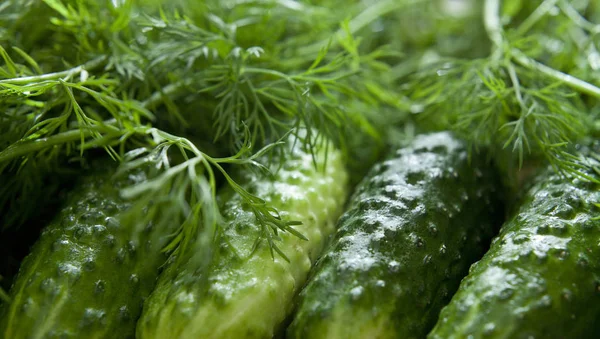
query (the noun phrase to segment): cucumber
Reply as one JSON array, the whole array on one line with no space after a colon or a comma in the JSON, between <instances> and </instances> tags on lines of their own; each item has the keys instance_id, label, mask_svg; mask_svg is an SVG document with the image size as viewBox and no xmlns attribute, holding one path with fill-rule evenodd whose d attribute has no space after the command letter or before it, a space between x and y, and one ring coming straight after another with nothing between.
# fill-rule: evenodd
<instances>
[{"instance_id":1,"label":"cucumber","mask_svg":"<svg viewBox=\"0 0 600 339\"><path fill-rule=\"evenodd\" d=\"M471 263L480 258L494 233L497 207L495 173L491 167L475 158L470 165L464 144L446 132L417 136L408 147L400 149L387 160L376 165L358 187L352 198L348 209L339 221L339 227L331 245L317 264L312 277L300 295L298 309L287 332L288 338L417 338L424 337L434 324L439 311L452 295Z\"/></svg>"},{"instance_id":2,"label":"cucumber","mask_svg":"<svg viewBox=\"0 0 600 339\"><path fill-rule=\"evenodd\" d=\"M599 210L594 204L600 201L599 185L578 180L572 183L549 169L539 175L531 189L525 194L518 212L503 227L489 250L481 260L472 266L469 274L462 282L459 290L448 305L441 313L440 319L428 338L596 338L600 336L600 279L600 220L596 219Z\"/></svg>"},{"instance_id":3,"label":"cucumber","mask_svg":"<svg viewBox=\"0 0 600 339\"><path fill-rule=\"evenodd\" d=\"M203 270L198 260L192 255L169 266L161 276L155 290L145 303L142 317L138 323L137 336L141 338L271 338L291 311L294 296L304 283L312 264L318 256L328 235L334 231L335 222L341 212L346 198L348 174L344 167L340 153L332 148L320 147L315 150L314 159L300 141L289 141L285 147L285 160L273 155L274 177L259 176L250 170L240 174L242 185L250 192L255 194L280 211L284 219L301 221L302 225L294 227L309 240L303 240L287 232L280 234L281 240L277 244L289 261L276 253L273 258L267 244L263 241L253 250L255 242L261 231L254 215L238 195L228 191L220 194L223 219L220 250L209 269ZM201 242L189 252L203 252Z\"/></svg>"},{"instance_id":4,"label":"cucumber","mask_svg":"<svg viewBox=\"0 0 600 339\"><path fill-rule=\"evenodd\" d=\"M113 180L114 167L101 162L95 164L96 171L82 178L65 202L64 206L53 221L45 228L29 254L24 260L10 293L11 303L3 310L0 320L0 338L128 338L134 336L136 321L141 311L143 300L152 290L159 272L159 267L167 259L161 251L171 230L160 230L133 222L120 222L120 216L130 205L119 197L119 187L146 179L143 172L133 174L128 178Z\"/></svg>"},{"instance_id":5,"label":"cucumber","mask_svg":"<svg viewBox=\"0 0 600 339\"><path fill-rule=\"evenodd\" d=\"M21 262L37 239L43 227L50 223L57 213L64 202L65 193L72 189L73 183L72 177L78 175L78 171L66 168L53 169L44 169L28 163L26 167L21 167L17 173L0 173L0 183L7 183L0 186L0 259L0 288L8 291L14 278L18 272ZM0 294L0 305L3 298Z\"/></svg>"}]
</instances>

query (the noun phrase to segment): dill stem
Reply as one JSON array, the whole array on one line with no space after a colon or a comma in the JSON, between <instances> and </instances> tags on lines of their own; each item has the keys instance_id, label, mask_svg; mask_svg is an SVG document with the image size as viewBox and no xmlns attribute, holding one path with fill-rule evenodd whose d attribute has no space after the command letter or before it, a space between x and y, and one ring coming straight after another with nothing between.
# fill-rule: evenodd
<instances>
[{"instance_id":1,"label":"dill stem","mask_svg":"<svg viewBox=\"0 0 600 339\"><path fill-rule=\"evenodd\" d=\"M529 57L518 49L514 48L507 49L509 57L522 66L539 72L578 91L600 99L600 88L578 78L545 65ZM500 0L486 0L484 11L484 23L489 36L497 49L503 49L505 44L502 37L502 28L500 18ZM545 1L540 7L553 2L551 1Z\"/></svg>"},{"instance_id":2,"label":"dill stem","mask_svg":"<svg viewBox=\"0 0 600 339\"><path fill-rule=\"evenodd\" d=\"M299 75L289 75L275 70L260 68L248 67L243 70L247 73L263 74L268 75L274 76L295 84L299 82L313 82L330 83L334 83L339 80L355 74L359 72L358 70L354 71L350 71L344 72L340 74L335 74L334 76L326 78L327 77L320 78L307 75L297 74Z\"/></svg>"},{"instance_id":3,"label":"dill stem","mask_svg":"<svg viewBox=\"0 0 600 339\"><path fill-rule=\"evenodd\" d=\"M553 8L559 0L546 0L535 9L520 25L517 30L517 34L521 36L528 32L533 26Z\"/></svg>"},{"instance_id":4,"label":"dill stem","mask_svg":"<svg viewBox=\"0 0 600 339\"><path fill-rule=\"evenodd\" d=\"M79 73L85 70L90 70L95 68L99 66L106 60L106 56L101 56L86 63L76 67L64 71L34 76L20 77L16 78L6 79L0 80L0 84L6 83L15 84L26 84L34 82L39 82L47 80L59 79L63 78L67 78Z\"/></svg>"},{"instance_id":5,"label":"dill stem","mask_svg":"<svg viewBox=\"0 0 600 339\"><path fill-rule=\"evenodd\" d=\"M516 71L512 64L509 63L507 68L508 70L511 81L515 90L515 94L518 102L522 110L521 115L523 114L523 113L527 108L522 96L520 84Z\"/></svg>"},{"instance_id":6,"label":"dill stem","mask_svg":"<svg viewBox=\"0 0 600 339\"><path fill-rule=\"evenodd\" d=\"M14 144L0 152L0 163L6 162L19 157L54 146L77 141L82 137L88 137L92 135L95 128L88 126L88 128L72 130L53 135L49 137L32 140L28 140Z\"/></svg>"},{"instance_id":7,"label":"dill stem","mask_svg":"<svg viewBox=\"0 0 600 339\"><path fill-rule=\"evenodd\" d=\"M94 135L94 133L110 134L111 130L105 130L96 126L86 126L86 128L80 128L67 131L47 137L33 140L27 140L13 144L0 152L0 164L25 155L55 146L77 141ZM106 58L104 56L95 59L87 63L63 72L51 73L40 76L36 76L1 80L0 83L7 83L16 84L56 79L75 74L85 69L92 69L99 66ZM183 87L188 86L191 81L187 80L171 84L165 87L163 91L154 93L150 98L142 103L143 108L149 108L159 103L165 95L169 95L175 93ZM117 134L124 134L120 130Z\"/></svg>"},{"instance_id":8,"label":"dill stem","mask_svg":"<svg viewBox=\"0 0 600 339\"><path fill-rule=\"evenodd\" d=\"M164 97L168 97L176 94L180 89L185 87L191 85L191 79L187 79L170 84L166 86L161 90L153 93L148 99L142 102L142 106L147 109L152 108L161 103Z\"/></svg>"},{"instance_id":9,"label":"dill stem","mask_svg":"<svg viewBox=\"0 0 600 339\"><path fill-rule=\"evenodd\" d=\"M49 137L17 143L0 152L0 163L2 163L21 156L47 148L64 143L76 141L80 138L82 133L85 135L91 132L84 130L72 130L66 132L54 135Z\"/></svg>"},{"instance_id":10,"label":"dill stem","mask_svg":"<svg viewBox=\"0 0 600 339\"><path fill-rule=\"evenodd\" d=\"M576 10L571 4L567 2L561 1L559 5L563 12L575 23L580 27L585 30L589 31L591 33L595 34L600 32L600 26L593 23L589 21Z\"/></svg>"},{"instance_id":11,"label":"dill stem","mask_svg":"<svg viewBox=\"0 0 600 339\"><path fill-rule=\"evenodd\" d=\"M167 168L159 177L152 179L146 182L153 186L159 186L167 181L174 176L188 168L193 167L202 162L203 160L201 156L197 156L175 166ZM121 192L121 196L127 199L130 199L140 195L145 191L148 184L144 185L138 185L125 188Z\"/></svg>"},{"instance_id":12,"label":"dill stem","mask_svg":"<svg viewBox=\"0 0 600 339\"><path fill-rule=\"evenodd\" d=\"M512 49L511 54L516 62L523 66L540 72L551 78L563 83L570 87L577 90L582 93L584 93L597 98L600 98L600 88L583 80L555 69L547 66L525 55L524 53L517 49Z\"/></svg>"},{"instance_id":13,"label":"dill stem","mask_svg":"<svg viewBox=\"0 0 600 339\"><path fill-rule=\"evenodd\" d=\"M486 0L484 7L484 25L490 39L494 45L494 48L501 48L504 44L502 33L502 27L499 14L500 8L500 0Z\"/></svg>"}]
</instances>

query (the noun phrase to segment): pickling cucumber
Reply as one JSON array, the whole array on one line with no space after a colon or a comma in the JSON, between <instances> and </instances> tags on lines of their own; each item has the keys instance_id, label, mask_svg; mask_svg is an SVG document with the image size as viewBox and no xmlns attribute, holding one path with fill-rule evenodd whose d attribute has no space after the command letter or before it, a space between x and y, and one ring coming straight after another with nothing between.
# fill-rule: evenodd
<instances>
[{"instance_id":1,"label":"pickling cucumber","mask_svg":"<svg viewBox=\"0 0 600 339\"><path fill-rule=\"evenodd\" d=\"M86 176L75 186L62 209L51 223L45 227L40 237L22 264L10 294L11 302L2 312L0 320L0 337L10 339L25 338L129 338L135 335L135 325L141 311L143 300L152 290L159 272L159 267L167 259L161 251L172 230L160 230L153 228L151 224L139 224L132 220L120 222L120 216L130 205L119 197L119 188L145 179L143 171L120 179L113 180L114 167L101 161L95 164L94 173Z\"/></svg>"},{"instance_id":2,"label":"pickling cucumber","mask_svg":"<svg viewBox=\"0 0 600 339\"><path fill-rule=\"evenodd\" d=\"M520 209L502 228L500 233L482 260L474 264L450 303L443 309L438 322L428 338L596 338L600 336L600 234L599 208L594 204L600 202L600 185L575 179L573 183L549 169L539 175L534 185L524 196Z\"/></svg>"},{"instance_id":3,"label":"pickling cucumber","mask_svg":"<svg viewBox=\"0 0 600 339\"><path fill-rule=\"evenodd\" d=\"M482 255L494 233L497 211L496 176L494 170L484 162L476 158L469 162L465 145L447 132L419 136L408 146L400 149L387 160L376 165L358 187L352 198L348 209L339 221L339 228L330 247L316 265L315 272L300 295L298 309L287 332L289 338L423 338L434 324L440 310L450 298L470 265Z\"/></svg>"},{"instance_id":4,"label":"pickling cucumber","mask_svg":"<svg viewBox=\"0 0 600 339\"><path fill-rule=\"evenodd\" d=\"M274 156L272 160L274 176L268 177L249 170L240 175L244 188L260 197L280 212L283 219L302 221L295 229L309 240L304 240L289 233L280 233L281 241L276 241L277 245L289 260L276 253L272 256L268 245L263 241L254 249L255 241L263 230L248 206L243 204L241 198L229 190L220 194L223 215L222 232L220 239L221 247L212 266L207 270L202 269L198 260L192 255L169 266L161 276L155 290L146 302L137 332L139 338L271 338L292 308L292 300L304 283L309 270L322 249L325 240L334 230L335 222L341 213L347 194L347 174L339 152L331 147L317 147L313 158L301 141L290 140L286 146L285 159ZM202 250L200 242L190 253Z\"/></svg>"}]
</instances>

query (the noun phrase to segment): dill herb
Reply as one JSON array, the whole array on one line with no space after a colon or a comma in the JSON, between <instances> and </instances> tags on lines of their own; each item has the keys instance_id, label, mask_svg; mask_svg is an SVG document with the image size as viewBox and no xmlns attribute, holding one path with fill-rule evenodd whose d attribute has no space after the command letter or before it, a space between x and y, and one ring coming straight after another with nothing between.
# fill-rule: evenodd
<instances>
[{"instance_id":1,"label":"dill herb","mask_svg":"<svg viewBox=\"0 0 600 339\"><path fill-rule=\"evenodd\" d=\"M474 147L490 146L500 152L507 150L515 156L519 168L527 158L543 157L561 174L578 176L590 180L598 180L586 173L585 166L573 146L589 134L592 116L588 114L586 98L591 98L593 102L600 97L600 89L589 75L581 76L580 67L594 67L588 60L577 63L583 49L594 50L591 24L567 1L551 1L531 2L527 5L514 1L485 0L481 18L492 46L488 56L471 59L467 58L438 57L435 61L412 73L405 88L414 105L414 112L421 116L425 125L452 129L471 142ZM561 44L560 48L550 46L557 41ZM584 5L579 6L583 13L589 6ZM549 48L555 48L555 53L550 53Z\"/></svg>"},{"instance_id":2,"label":"dill herb","mask_svg":"<svg viewBox=\"0 0 600 339\"><path fill-rule=\"evenodd\" d=\"M8 0L0 6L0 131L0 173L12 177L14 184L3 187L0 210L8 209L8 201L18 197L34 200L40 187L39 178L53 176L53 168L38 169L34 164L64 164L77 159L84 162L100 148L121 165L117 175L146 166L154 169L148 181L123 189L122 195L131 201L133 207L124 218L161 223L179 223L180 228L165 251L173 253L184 250L200 231L213 240L220 218L216 195L221 177L250 206L265 231L262 235L275 255L283 255L277 246L277 232L288 232L302 238L294 229L295 221L282 219L276 210L238 185L230 173L240 166L267 168L257 160L269 152L282 152L278 142L292 130L301 128L310 132L306 139L310 150L323 140L330 139L346 153L349 162L365 165L350 146L349 136L364 135L367 144L381 144L382 136L373 125L377 110L395 110L401 107L401 97L392 84L392 78L376 76L401 60L402 55L384 47L363 49L357 33L381 16L419 1L384 1L364 16L360 4L333 13L333 1L316 4L280 0L258 1L177 1L166 3L151 1L115 1L59 0L25 1ZM208 143L224 146L230 156L216 156ZM2 227L18 227L22 221L5 221ZM308 40L314 43L306 50Z\"/></svg>"},{"instance_id":3,"label":"dill herb","mask_svg":"<svg viewBox=\"0 0 600 339\"><path fill-rule=\"evenodd\" d=\"M354 1L330 0L210 0L206 1L112 0L4 0L0 6L0 177L13 180L0 188L0 211L7 211L9 201L29 201L34 207L43 177L51 177L59 165L89 159L101 149L120 164L120 174L150 164L155 170L148 181L122 191L132 202L131 218L146 220L157 215L160 208L171 211L169 221L182 225L165 251L183 251L197 232L206 232L208 240L217 231L220 215L215 195L221 180L233 187L266 226L262 236L277 256L277 231L294 233L294 220L282 220L275 210L237 184L232 174L239 165L265 169L262 155L282 151L278 141L299 127L311 131L306 139L310 150L323 140L332 140L342 151L357 180L384 147L403 135L406 122L412 120L423 129L451 129L471 143L473 150L490 146L502 160L506 154L519 166L540 158L551 163L558 172L595 180L575 148L576 143L598 132L598 113L600 55L598 41L600 10L594 1L539 0L533 1L501 0L372 0ZM20 218L4 221L3 228L18 227L29 214L25 209Z\"/></svg>"}]
</instances>

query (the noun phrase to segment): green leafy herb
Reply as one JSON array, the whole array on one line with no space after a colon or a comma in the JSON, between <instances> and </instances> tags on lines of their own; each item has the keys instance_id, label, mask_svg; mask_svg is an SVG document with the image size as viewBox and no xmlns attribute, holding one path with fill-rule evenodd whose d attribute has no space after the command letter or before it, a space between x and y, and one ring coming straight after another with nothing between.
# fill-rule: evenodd
<instances>
[{"instance_id":1,"label":"green leafy herb","mask_svg":"<svg viewBox=\"0 0 600 339\"><path fill-rule=\"evenodd\" d=\"M537 1L531 2L486 0L482 15L488 37L492 44L491 54L483 58L463 59L439 57L435 62L427 64L411 76L407 90L413 102L413 112L421 115L429 126L435 125L439 128L451 128L470 141L476 147L487 145L500 150L505 149L516 155L518 165L522 166L525 158L543 156L559 172L597 180L582 171L586 166L574 150L573 145L591 132L589 128L592 116L588 114L588 100L595 102L600 96L600 88L595 85L596 80L583 70L598 67L593 61L596 48L593 36L598 26L590 23L582 14L592 7L591 3L581 0L578 5L565 1Z\"/></svg>"},{"instance_id":2,"label":"green leafy herb","mask_svg":"<svg viewBox=\"0 0 600 339\"><path fill-rule=\"evenodd\" d=\"M306 0L210 0L206 1L114 0L7 0L0 4L0 175L12 183L0 187L0 211L7 211L12 200L21 211L18 218L4 218L2 227L16 227L33 214L31 207L53 193L50 187L42 195L40 188L68 163L87 161L102 151L121 163L121 173L150 164L154 169L148 181L122 191L134 206L127 217L182 225L165 251L184 251L196 232L206 232L207 256L212 249L220 217L215 196L221 182L232 186L266 226L260 237L277 252L277 232L294 232L294 220L284 220L258 197L247 193L230 175L236 166L264 167L258 157L269 152L285 152L276 145L292 130L305 129L308 148L329 139L339 147L359 180L362 172L378 155L383 143L395 143L411 130L405 124L409 112L422 129L451 129L471 142L473 149L491 146L499 159L511 158L518 167L540 158L550 162L558 171L596 181L574 145L581 140L598 134L600 47L598 41L600 9L594 1L440 0Z\"/></svg>"},{"instance_id":3,"label":"green leafy herb","mask_svg":"<svg viewBox=\"0 0 600 339\"><path fill-rule=\"evenodd\" d=\"M364 49L356 34L381 17L418 1L382 1L366 13L358 3L333 13L331 7L336 1L314 4L282 0L254 1L176 1L172 2L64 0L25 1L9 0L0 6L0 103L0 137L0 174L12 176L15 184L3 187L1 203L5 204L14 197L33 199L40 186L39 178L53 175L53 168L33 164L64 164L74 158L84 162L102 149L120 164L121 174L148 164L154 168L149 180L123 190L123 195L132 201L132 208L125 218L154 222L157 228L164 223L178 223L181 227L165 250L171 252L184 251L196 232L205 232L207 239L214 239L220 216L215 196L221 178L236 191L253 210L258 221L265 225L261 236L271 246L272 252L281 254L277 246L277 232L287 232L303 237L293 229L294 220L283 220L278 212L237 184L229 173L234 166L266 167L256 159L271 151L281 152L278 140L294 129L306 129L309 148L328 138L345 151L349 162L355 159L347 141L357 132L368 137L367 143L380 143L384 135L373 126L378 110L394 110L402 107L400 94L394 87L392 78L377 76L401 60L401 54L384 46ZM218 156L211 142L234 153L230 156ZM22 222L5 222L4 227L12 227ZM207 256L211 250L211 240L207 244Z\"/></svg>"}]
</instances>

